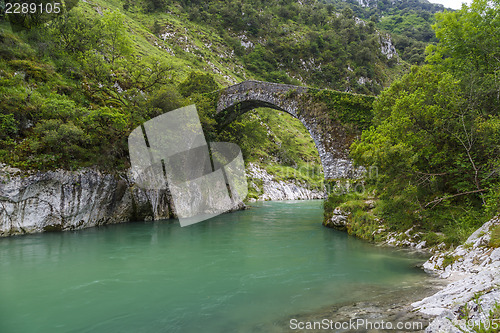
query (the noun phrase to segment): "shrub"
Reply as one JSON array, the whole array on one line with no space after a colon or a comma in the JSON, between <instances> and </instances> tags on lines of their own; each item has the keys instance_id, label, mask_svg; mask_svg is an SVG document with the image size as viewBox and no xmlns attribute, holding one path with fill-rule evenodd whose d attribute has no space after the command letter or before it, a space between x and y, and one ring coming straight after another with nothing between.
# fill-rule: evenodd
<instances>
[{"instance_id":1,"label":"shrub","mask_svg":"<svg viewBox=\"0 0 500 333\"><path fill-rule=\"evenodd\" d=\"M491 237L489 242L489 246L492 247L496 248L500 247L500 225L497 225L491 229Z\"/></svg>"}]
</instances>

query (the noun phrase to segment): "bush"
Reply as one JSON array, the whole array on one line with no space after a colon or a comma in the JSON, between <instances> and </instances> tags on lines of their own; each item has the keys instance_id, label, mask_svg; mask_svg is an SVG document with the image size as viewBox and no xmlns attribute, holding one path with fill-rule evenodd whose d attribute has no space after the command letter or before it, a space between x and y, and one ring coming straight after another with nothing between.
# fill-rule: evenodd
<instances>
[{"instance_id":1,"label":"bush","mask_svg":"<svg viewBox=\"0 0 500 333\"><path fill-rule=\"evenodd\" d=\"M178 90L183 97L188 97L195 93L199 94L212 92L218 90L219 87L214 78L211 74L207 73L196 72L192 71L189 75L183 82L178 85Z\"/></svg>"},{"instance_id":2,"label":"bush","mask_svg":"<svg viewBox=\"0 0 500 333\"><path fill-rule=\"evenodd\" d=\"M18 122L15 118L13 114L0 114L0 140L2 140L10 137L11 136L16 134L18 130Z\"/></svg>"},{"instance_id":3,"label":"bush","mask_svg":"<svg viewBox=\"0 0 500 333\"><path fill-rule=\"evenodd\" d=\"M493 227L490 232L491 232L491 237L489 242L489 246L492 247L496 248L500 247L500 225L496 225L498 226Z\"/></svg>"}]
</instances>

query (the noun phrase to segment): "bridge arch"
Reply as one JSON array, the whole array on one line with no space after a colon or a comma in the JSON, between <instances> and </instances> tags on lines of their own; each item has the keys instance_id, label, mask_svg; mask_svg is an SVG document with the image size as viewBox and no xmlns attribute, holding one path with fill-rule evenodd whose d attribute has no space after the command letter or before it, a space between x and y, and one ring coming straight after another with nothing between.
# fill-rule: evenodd
<instances>
[{"instance_id":1,"label":"bridge arch","mask_svg":"<svg viewBox=\"0 0 500 333\"><path fill-rule=\"evenodd\" d=\"M348 158L348 149L354 137L338 119L332 115L332 110L328 108L328 104L314 97L319 90L298 86L257 81L252 80L243 82L218 91L217 101L216 118L219 124L223 126L229 124L239 116L255 108L265 107L283 111L300 120L310 134L317 148L323 168L324 176L326 180L357 178L361 171L353 168L352 163ZM340 94L344 93L334 92Z\"/></svg>"}]
</instances>

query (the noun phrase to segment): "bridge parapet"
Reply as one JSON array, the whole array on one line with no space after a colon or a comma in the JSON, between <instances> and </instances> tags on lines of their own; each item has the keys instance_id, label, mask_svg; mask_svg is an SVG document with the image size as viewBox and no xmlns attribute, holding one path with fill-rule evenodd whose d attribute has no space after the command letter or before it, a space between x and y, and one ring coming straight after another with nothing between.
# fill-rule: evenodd
<instances>
[{"instance_id":1,"label":"bridge parapet","mask_svg":"<svg viewBox=\"0 0 500 333\"><path fill-rule=\"evenodd\" d=\"M286 96L292 92L302 93L307 91L307 88L298 86L273 83L249 80L229 87L222 90L220 92L217 108L217 113L225 109L231 108L234 104L249 101L270 103L274 105L285 107L287 106Z\"/></svg>"}]
</instances>

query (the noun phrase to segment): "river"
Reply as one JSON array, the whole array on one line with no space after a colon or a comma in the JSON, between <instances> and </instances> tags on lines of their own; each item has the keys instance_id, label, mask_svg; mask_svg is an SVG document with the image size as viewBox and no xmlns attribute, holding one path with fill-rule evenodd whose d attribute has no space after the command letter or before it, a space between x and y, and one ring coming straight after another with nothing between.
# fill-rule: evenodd
<instances>
[{"instance_id":1,"label":"river","mask_svg":"<svg viewBox=\"0 0 500 333\"><path fill-rule=\"evenodd\" d=\"M37 234L0 239L0 332L247 332L286 331L288 319L297 314L312 313L332 306L371 299L390 290L409 288L425 281L426 275L415 266L425 261L425 257L374 245L322 226L322 201L254 202L250 209L220 216L185 228L172 221L141 222L107 226L71 232Z\"/></svg>"}]
</instances>

